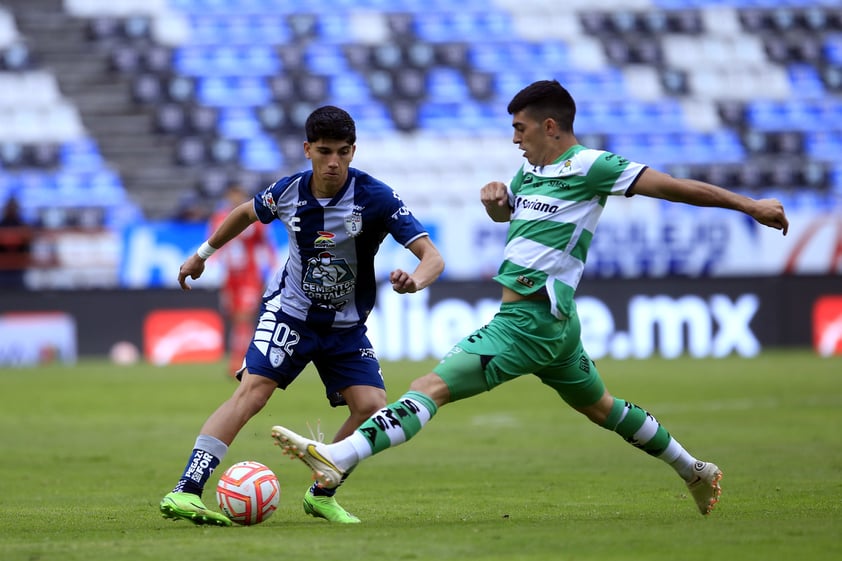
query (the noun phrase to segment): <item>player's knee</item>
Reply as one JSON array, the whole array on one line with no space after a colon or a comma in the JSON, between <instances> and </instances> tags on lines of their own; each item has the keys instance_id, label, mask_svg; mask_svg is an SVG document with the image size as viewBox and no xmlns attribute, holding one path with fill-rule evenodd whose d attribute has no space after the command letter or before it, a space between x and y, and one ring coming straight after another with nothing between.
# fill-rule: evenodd
<instances>
[{"instance_id":1,"label":"player's knee","mask_svg":"<svg viewBox=\"0 0 842 561\"><path fill-rule=\"evenodd\" d=\"M349 407L350 416L355 419L365 420L373 414L387 406L387 398L385 390L378 388L366 386L353 386L342 390L342 395Z\"/></svg>"},{"instance_id":2,"label":"player's knee","mask_svg":"<svg viewBox=\"0 0 842 561\"><path fill-rule=\"evenodd\" d=\"M592 405L580 407L576 407L576 410L585 415L592 422L600 426L604 425L612 409L614 398L606 391L598 401Z\"/></svg>"},{"instance_id":3,"label":"player's knee","mask_svg":"<svg viewBox=\"0 0 842 561\"><path fill-rule=\"evenodd\" d=\"M351 412L352 417L361 418L361 421L367 419L374 414L387 406L386 399L374 399L374 400L366 402L360 405L356 410Z\"/></svg>"}]
</instances>

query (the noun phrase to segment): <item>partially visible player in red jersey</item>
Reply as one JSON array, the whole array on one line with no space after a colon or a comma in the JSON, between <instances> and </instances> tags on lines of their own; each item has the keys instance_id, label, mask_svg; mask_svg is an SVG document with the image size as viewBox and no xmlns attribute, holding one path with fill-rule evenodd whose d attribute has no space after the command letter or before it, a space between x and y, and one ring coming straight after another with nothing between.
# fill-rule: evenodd
<instances>
[{"instance_id":1,"label":"partially visible player in red jersey","mask_svg":"<svg viewBox=\"0 0 842 561\"><path fill-rule=\"evenodd\" d=\"M274 250L266 225L256 222L224 246L217 254L223 269L223 275L220 291L222 311L228 324L228 335L229 371L233 376L242 368L244 357L252 338L256 318L265 284L262 272L274 267ZM210 232L215 231L232 209L253 197L239 183L230 183L224 195L224 201L210 218Z\"/></svg>"}]
</instances>

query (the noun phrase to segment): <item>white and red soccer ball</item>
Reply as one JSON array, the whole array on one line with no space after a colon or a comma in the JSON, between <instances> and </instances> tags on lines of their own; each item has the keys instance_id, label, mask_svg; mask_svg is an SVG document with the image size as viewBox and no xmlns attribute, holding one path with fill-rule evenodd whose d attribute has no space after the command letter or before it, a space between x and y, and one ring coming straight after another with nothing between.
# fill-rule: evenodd
<instances>
[{"instance_id":1,"label":"white and red soccer ball","mask_svg":"<svg viewBox=\"0 0 842 561\"><path fill-rule=\"evenodd\" d=\"M256 461L245 461L234 464L221 475L215 492L220 509L234 522L243 525L252 525L260 523L269 518L275 511L279 503L281 491L278 479L268 467Z\"/></svg>"}]
</instances>

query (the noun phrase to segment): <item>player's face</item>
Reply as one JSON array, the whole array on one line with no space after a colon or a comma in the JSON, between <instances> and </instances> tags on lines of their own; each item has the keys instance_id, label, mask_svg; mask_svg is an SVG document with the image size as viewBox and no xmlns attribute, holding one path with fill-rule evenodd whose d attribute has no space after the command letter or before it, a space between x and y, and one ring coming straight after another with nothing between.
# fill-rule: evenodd
<instances>
[{"instance_id":1,"label":"player's face","mask_svg":"<svg viewBox=\"0 0 842 561\"><path fill-rule=\"evenodd\" d=\"M337 192L346 182L349 167L355 152L355 146L341 140L319 140L314 143L304 142L305 156L311 160L313 175L313 188L323 194L332 194Z\"/></svg>"},{"instance_id":2,"label":"player's face","mask_svg":"<svg viewBox=\"0 0 842 561\"><path fill-rule=\"evenodd\" d=\"M533 119L524 111L519 111L513 115L512 119L513 135L513 142L524 152L523 155L531 165L544 165L553 162L552 150L542 123Z\"/></svg>"}]
</instances>

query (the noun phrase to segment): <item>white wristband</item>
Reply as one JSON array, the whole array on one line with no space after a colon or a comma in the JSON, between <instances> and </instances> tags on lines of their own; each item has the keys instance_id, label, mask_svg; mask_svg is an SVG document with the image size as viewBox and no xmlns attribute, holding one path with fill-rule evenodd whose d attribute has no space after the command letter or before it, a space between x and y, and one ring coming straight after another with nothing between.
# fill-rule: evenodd
<instances>
[{"instance_id":1,"label":"white wristband","mask_svg":"<svg viewBox=\"0 0 842 561\"><path fill-rule=\"evenodd\" d=\"M218 249L213 247L206 241L201 244L201 245L197 250L197 254L201 259L206 260Z\"/></svg>"}]
</instances>

